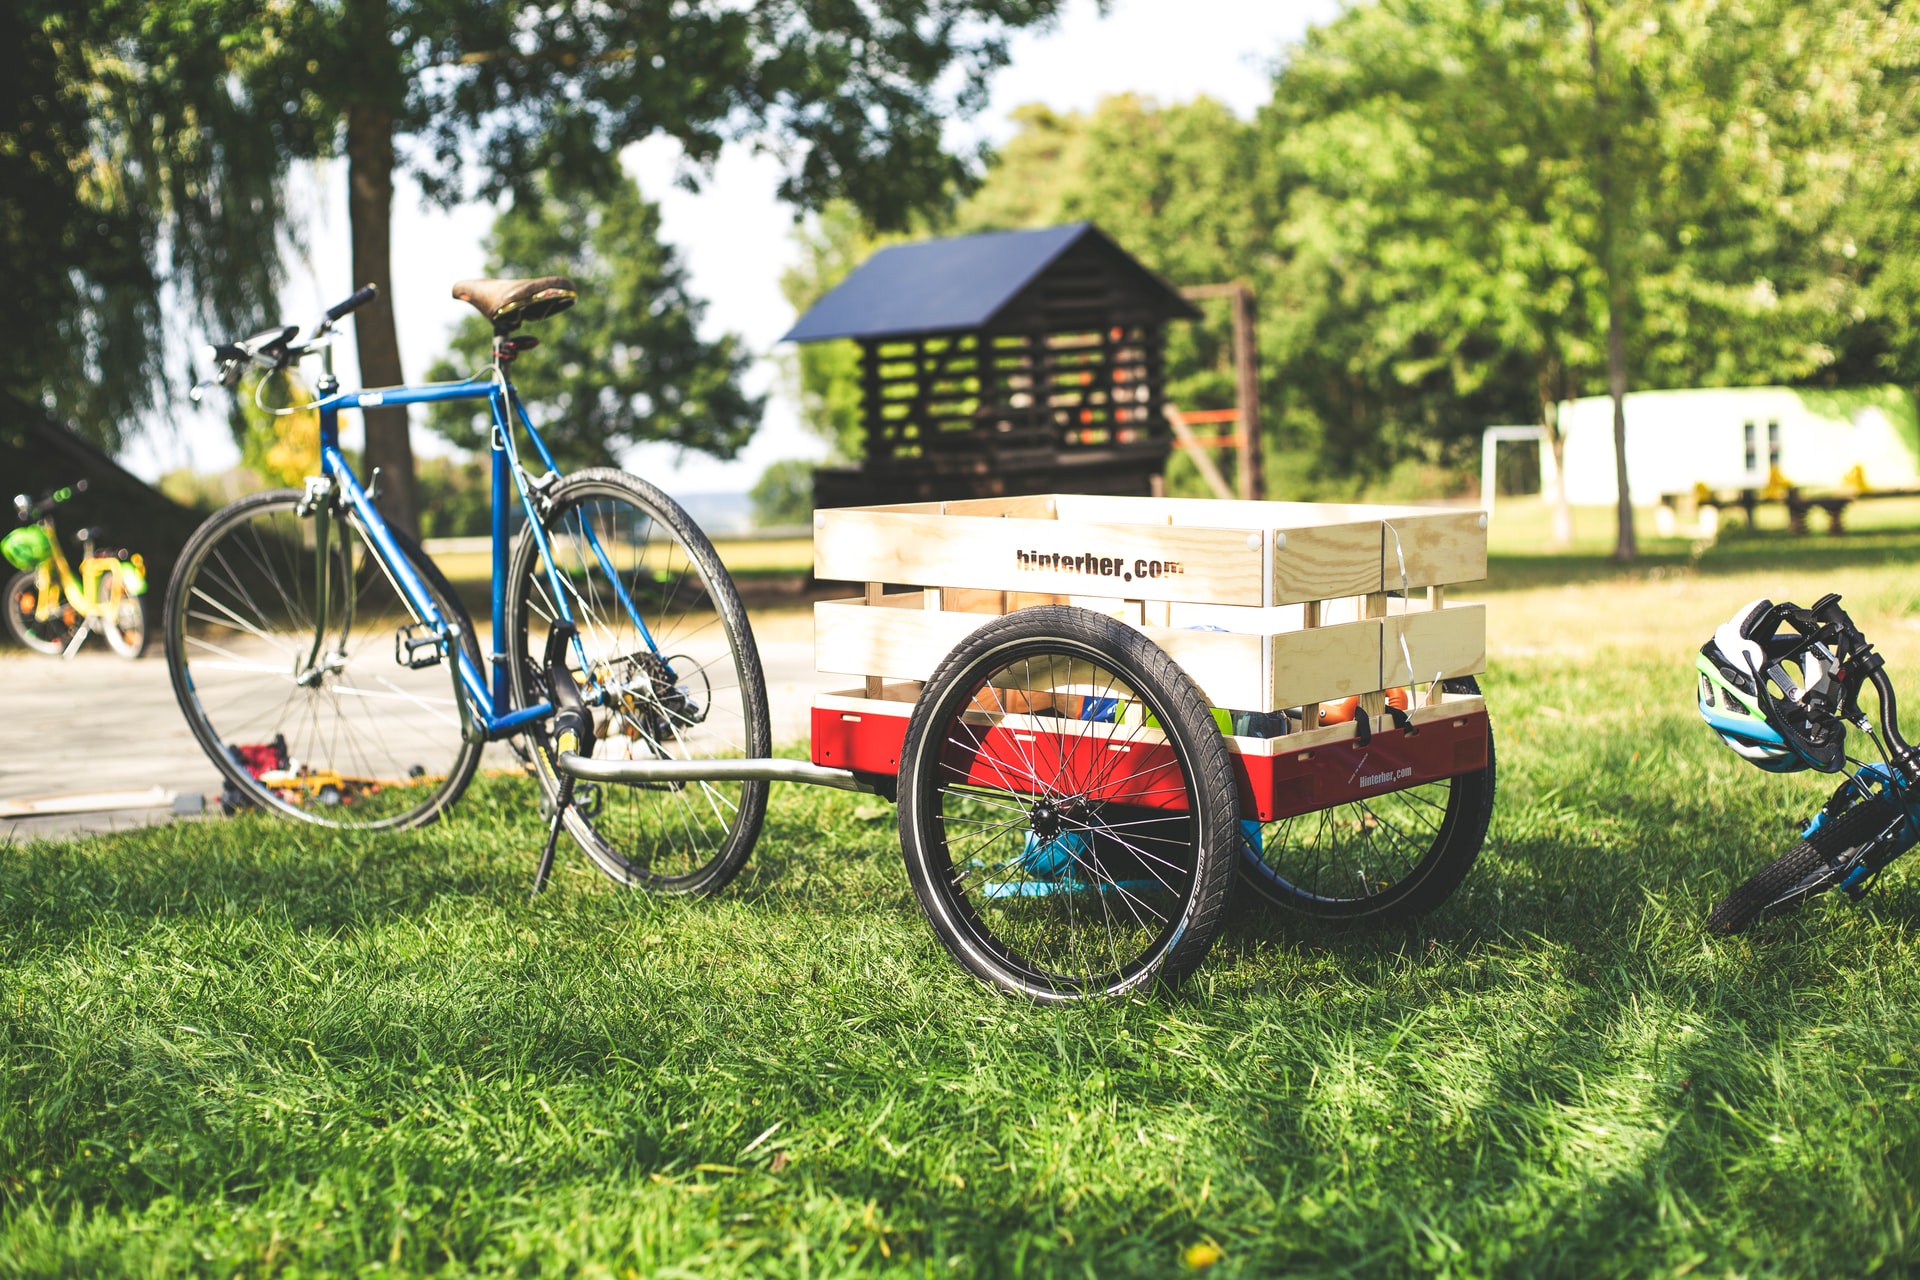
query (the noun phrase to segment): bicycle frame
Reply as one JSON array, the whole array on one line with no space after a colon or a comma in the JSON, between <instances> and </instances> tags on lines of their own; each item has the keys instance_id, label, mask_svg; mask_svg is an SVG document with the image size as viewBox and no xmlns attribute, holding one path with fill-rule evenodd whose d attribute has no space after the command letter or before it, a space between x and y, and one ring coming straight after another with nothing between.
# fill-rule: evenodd
<instances>
[{"instance_id":1,"label":"bicycle frame","mask_svg":"<svg viewBox=\"0 0 1920 1280\"><path fill-rule=\"evenodd\" d=\"M51 540L51 557L41 567L36 578L36 588L38 592L37 617L48 618L64 599L89 623L106 614L98 595L101 577L120 562L114 557L88 553L80 562L78 574L65 556L52 521L50 517L40 522Z\"/></svg>"},{"instance_id":2,"label":"bicycle frame","mask_svg":"<svg viewBox=\"0 0 1920 1280\"><path fill-rule=\"evenodd\" d=\"M384 568L421 623L431 628L445 655L455 664L455 687L468 733L491 740L509 737L554 714L551 701L514 709L504 641L507 626L506 591L509 570L508 499L510 490L527 517L557 607L565 622L574 622L573 611L534 500L533 486L520 462L512 425L516 417L550 474L558 475L554 460L503 370L497 367L488 378L448 384L341 392L329 370L317 386L322 472L338 487L342 501L362 524ZM493 421L491 445L492 680L478 668L440 610L339 447L339 415L342 410L483 399L489 403ZM591 527L586 529L586 540L614 585L620 601L651 650L658 647ZM581 641L576 635L573 646L591 687L595 681ZM323 595L320 628L327 626Z\"/></svg>"}]
</instances>

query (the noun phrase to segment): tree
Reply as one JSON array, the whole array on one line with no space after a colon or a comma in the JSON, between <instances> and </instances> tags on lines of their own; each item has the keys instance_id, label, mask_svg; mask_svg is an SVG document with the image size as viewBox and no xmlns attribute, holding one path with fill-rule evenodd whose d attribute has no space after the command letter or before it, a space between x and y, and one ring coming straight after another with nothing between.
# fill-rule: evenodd
<instances>
[{"instance_id":1,"label":"tree","mask_svg":"<svg viewBox=\"0 0 1920 1280\"><path fill-rule=\"evenodd\" d=\"M756 525L762 528L806 524L813 512L812 481L813 463L802 459L789 459L775 462L766 467L750 491Z\"/></svg>"},{"instance_id":2,"label":"tree","mask_svg":"<svg viewBox=\"0 0 1920 1280\"><path fill-rule=\"evenodd\" d=\"M1531 400L1558 458L1557 404L1601 384L1615 399L1620 554L1633 554L1630 496L1625 483L1622 403L1633 370L1653 386L1795 381L1817 375L1830 356L1842 291L1830 246L1848 133L1847 112L1816 105L1834 97L1833 72L1858 85L1872 74L1831 35L1863 7L1835 2L1809 17L1800 5L1612 4L1387 0L1315 31L1277 77L1274 103L1263 115L1276 185L1284 197L1275 330L1293 383L1350 387L1350 420L1400 421L1410 436L1495 420ZM1793 147L1770 145L1769 134L1790 119ZM1563 491L1557 503L1560 540L1571 534Z\"/></svg>"},{"instance_id":3,"label":"tree","mask_svg":"<svg viewBox=\"0 0 1920 1280\"><path fill-rule=\"evenodd\" d=\"M739 382L750 360L735 334L704 342L697 334L705 305L689 294L684 271L672 250L659 242L659 208L643 200L635 182L623 176L603 197L579 187L556 191L557 179L523 196L497 219L488 242L489 271L509 277L566 273L579 285L580 297L571 309L528 330L542 345L515 367L515 384L557 460L567 467L617 464L621 450L640 443L666 442L731 458L758 427L764 400L747 395ZM450 343L457 362L441 361L429 376L449 380L490 363L491 324L474 314L463 321ZM491 415L468 401L434 405L432 426L454 443L473 450L487 447Z\"/></svg>"},{"instance_id":4,"label":"tree","mask_svg":"<svg viewBox=\"0 0 1920 1280\"><path fill-rule=\"evenodd\" d=\"M301 144L299 122L251 99L236 79L218 20L196 22L196 12L221 6L176 0L137 4L122 0L25 0L0 11L0 259L11 293L6 341L0 343L0 394L54 416L109 452L123 444L131 420L152 404L168 348L158 301L164 283L201 325L223 333L254 326L277 281L281 151Z\"/></svg>"},{"instance_id":5,"label":"tree","mask_svg":"<svg viewBox=\"0 0 1920 1280\"><path fill-rule=\"evenodd\" d=\"M810 0L761 0L751 5L689 5L680 0L556 0L339 0L338 4L286 4L273 0L108 0L89 21L90 48L117 48L133 32L163 31L172 45L218 55L219 61L186 69L213 99L224 93L275 134L276 148L252 156L256 178L271 184L294 157L345 153L354 280L381 286L381 299L355 317L361 373L372 385L402 380L392 309L389 226L396 168L410 166L434 199L524 194L549 170L570 184L610 184L621 148L659 132L677 139L696 173L732 138L751 138L788 162L781 195L804 208L845 196L880 225L900 225L913 209L942 204L970 181L968 164L941 146L945 119L983 104L988 75L1007 61L1006 32L1053 19L1061 0L877 0L825 7ZM401 527L414 527L413 471L404 410L368 412L366 460L385 475L383 507ZM137 100L90 98L96 132L112 140L150 135ZM254 233L270 242L283 224L277 203L261 202L252 212ZM236 254L236 242L211 239L200 247L216 269ZM173 220L160 237L177 248L188 243ZM192 150L191 139L169 133L168 154ZM136 84L158 64L137 67ZM177 221L178 205L160 211Z\"/></svg>"},{"instance_id":6,"label":"tree","mask_svg":"<svg viewBox=\"0 0 1920 1280\"><path fill-rule=\"evenodd\" d=\"M830 446L829 462L855 463L863 456L862 397L859 375L859 347L849 339L803 345L794 355L789 372L799 395L802 425ZM793 235L801 257L781 275L781 291L796 312L803 313L881 247L906 237L877 233L851 202L833 201L815 217L796 226Z\"/></svg>"}]
</instances>

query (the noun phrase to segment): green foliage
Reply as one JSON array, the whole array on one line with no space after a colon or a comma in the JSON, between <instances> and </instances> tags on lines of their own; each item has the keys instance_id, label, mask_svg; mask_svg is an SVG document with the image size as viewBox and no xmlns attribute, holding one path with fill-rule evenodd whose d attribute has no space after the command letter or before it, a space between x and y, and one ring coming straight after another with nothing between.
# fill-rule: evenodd
<instances>
[{"instance_id":1,"label":"green foliage","mask_svg":"<svg viewBox=\"0 0 1920 1280\"><path fill-rule=\"evenodd\" d=\"M0 183L6 206L0 221L0 266L8 281L14 322L0 348L0 396L35 405L110 452L125 441L132 419L151 405L165 370L158 295L164 282L193 321L223 335L252 328L272 296L279 265L281 149L302 135L296 119L258 96L247 61L230 56L228 45L244 5L191 0L142 3L27 0L0 13Z\"/></svg>"},{"instance_id":2,"label":"green foliage","mask_svg":"<svg viewBox=\"0 0 1920 1280\"><path fill-rule=\"evenodd\" d=\"M579 187L526 193L497 219L488 242L489 272L513 278L570 274L581 294L570 310L525 329L542 344L514 364L515 384L557 459L564 468L616 463L621 450L640 443L667 442L731 458L757 428L764 401L744 393L739 381L750 360L735 334L704 342L697 332L705 306L687 291L684 269L671 249L659 242L659 208L643 200L636 184L623 176L600 196ZM453 359L436 364L428 376L445 381L488 366L492 328L482 317L469 316L452 338ZM487 446L491 417L469 401L435 405L429 422L451 441L471 450Z\"/></svg>"},{"instance_id":3,"label":"green foliage","mask_svg":"<svg viewBox=\"0 0 1920 1280\"><path fill-rule=\"evenodd\" d=\"M490 455L483 453L474 458L424 457L417 461L417 481L420 498L421 537L474 537L490 535L492 511ZM512 510L517 518L518 509L516 505Z\"/></svg>"},{"instance_id":4,"label":"green foliage","mask_svg":"<svg viewBox=\"0 0 1920 1280\"><path fill-rule=\"evenodd\" d=\"M802 459L790 459L771 463L755 482L750 492L756 526L765 528L809 523L813 512L812 473L817 463Z\"/></svg>"},{"instance_id":5,"label":"green foliage","mask_svg":"<svg viewBox=\"0 0 1920 1280\"><path fill-rule=\"evenodd\" d=\"M249 373L233 393L231 419L239 425L242 465L259 477L268 488L300 488L306 477L320 475L319 413L303 407L312 404L315 394L307 381L292 369Z\"/></svg>"},{"instance_id":6,"label":"green foliage","mask_svg":"<svg viewBox=\"0 0 1920 1280\"><path fill-rule=\"evenodd\" d=\"M274 320L280 237L289 230L280 183L292 160L350 152L357 166L394 149L435 197L528 195L549 171L567 183L610 184L620 148L659 132L677 139L696 168L713 162L726 140L752 136L791 161L781 195L805 207L847 197L882 225L900 225L915 208L942 205L973 179L968 162L940 145L945 118L981 105L987 75L1006 61L1006 31L1051 19L1059 0L957 0L930 12L924 0L883 0L825 11L793 0L734 7L651 0L631 4L362 0L322 5L259 0L27 0L0 17L0 122L20 143L0 148L0 185L9 199L0 248L28 332L0 356L0 391L46 406L112 448L163 380L191 371L163 370L157 298L170 285L202 332L226 338ZM380 200L354 235L371 262L386 254L387 210Z\"/></svg>"},{"instance_id":7,"label":"green foliage","mask_svg":"<svg viewBox=\"0 0 1920 1280\"><path fill-rule=\"evenodd\" d=\"M833 463L859 462L864 452L858 346L850 339L804 344L797 349L789 373L799 392L802 425L829 444ZM842 200L826 206L817 216L797 226L793 235L800 252L798 261L781 274L781 291L797 313L803 313L878 249L910 238L903 234L887 235L875 232L855 208Z\"/></svg>"}]
</instances>

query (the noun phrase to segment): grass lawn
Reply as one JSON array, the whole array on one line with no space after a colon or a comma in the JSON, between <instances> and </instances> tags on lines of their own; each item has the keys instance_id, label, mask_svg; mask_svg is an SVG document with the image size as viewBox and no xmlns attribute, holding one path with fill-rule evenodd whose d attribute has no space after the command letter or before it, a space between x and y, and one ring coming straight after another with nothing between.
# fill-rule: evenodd
<instances>
[{"instance_id":1,"label":"grass lawn","mask_svg":"<svg viewBox=\"0 0 1920 1280\"><path fill-rule=\"evenodd\" d=\"M1176 1275L1213 1258L1208 1275L1910 1275L1920 1261L1920 877L1898 863L1862 908L1828 901L1731 943L1700 933L1711 902L1790 843L1822 788L1749 770L1712 742L1691 708L1691 651L1743 600L1841 591L1920 706L1920 534L1868 529L1849 539L1732 535L1712 549L1657 545L1651 567L1621 576L1602 555L1543 557L1518 510L1499 521L1488 599L1500 789L1491 844L1456 898L1414 930L1343 936L1243 909L1200 976L1181 991L1120 1004L1047 1011L1007 1001L963 977L918 918L898 857L890 808L864 798L784 787L748 873L716 901L665 903L614 890L572 856L543 900L524 898L540 832L524 783L490 780L444 826L407 836L346 839L243 818L0 850L0 1274L429 1272L606 1275Z\"/></svg>"}]
</instances>

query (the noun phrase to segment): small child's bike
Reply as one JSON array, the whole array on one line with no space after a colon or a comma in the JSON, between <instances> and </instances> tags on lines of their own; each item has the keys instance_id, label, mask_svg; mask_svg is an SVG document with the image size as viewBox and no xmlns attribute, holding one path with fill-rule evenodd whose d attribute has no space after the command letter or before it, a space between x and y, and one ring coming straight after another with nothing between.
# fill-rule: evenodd
<instances>
[{"instance_id":1,"label":"small child's bike","mask_svg":"<svg viewBox=\"0 0 1920 1280\"><path fill-rule=\"evenodd\" d=\"M1816 771L1848 775L1802 830L1800 843L1737 888L1709 917L1709 929L1722 935L1739 932L1766 916L1787 913L1815 895L1837 887L1857 900L1877 873L1920 840L1920 807L1914 787L1920 754L1900 733L1894 691L1880 656L1842 608L1839 595L1828 594L1809 608L1761 599L1743 608L1702 647L1697 664L1699 710L1708 723L1738 755L1768 772ZM1881 758L1876 763L1848 756L1845 729L1851 723L1872 739ZM1859 706L1859 695L1869 684L1877 696L1879 731Z\"/></svg>"},{"instance_id":2,"label":"small child's bike","mask_svg":"<svg viewBox=\"0 0 1920 1280\"><path fill-rule=\"evenodd\" d=\"M88 487L84 479L34 501L24 494L14 497L15 510L22 524L0 540L0 551L15 570L6 588L6 622L13 636L31 651L72 658L90 634L98 633L115 653L131 660L143 656L148 635L144 602L147 586L144 558L121 548L100 547L105 531L95 527L83 528L77 535L82 551L77 572L64 555L51 515L56 507Z\"/></svg>"}]
</instances>

